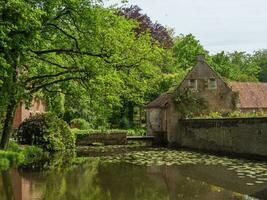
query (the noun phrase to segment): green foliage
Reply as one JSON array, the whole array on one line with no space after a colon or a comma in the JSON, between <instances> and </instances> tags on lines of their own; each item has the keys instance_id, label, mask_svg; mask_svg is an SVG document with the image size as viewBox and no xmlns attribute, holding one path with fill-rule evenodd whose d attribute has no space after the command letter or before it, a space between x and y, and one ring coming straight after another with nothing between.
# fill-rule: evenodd
<instances>
[{"instance_id":1,"label":"green foliage","mask_svg":"<svg viewBox=\"0 0 267 200\"><path fill-rule=\"evenodd\" d=\"M227 117L232 118L247 118L262 117L267 117L267 113L265 112L248 112L246 113L238 111L233 111L235 112L230 112L227 116Z\"/></svg>"},{"instance_id":2,"label":"green foliage","mask_svg":"<svg viewBox=\"0 0 267 200\"><path fill-rule=\"evenodd\" d=\"M146 128L137 128L133 129L128 129L127 131L127 135L132 136L145 136L147 132Z\"/></svg>"},{"instance_id":3,"label":"green foliage","mask_svg":"<svg viewBox=\"0 0 267 200\"><path fill-rule=\"evenodd\" d=\"M232 111L234 112L224 113L224 114L217 112L211 112L207 114L195 117L193 118L208 119L212 119L229 118L248 118L263 117L267 117L267 113L265 112L248 112Z\"/></svg>"},{"instance_id":4,"label":"green foliage","mask_svg":"<svg viewBox=\"0 0 267 200\"><path fill-rule=\"evenodd\" d=\"M23 153L25 157L25 160L23 164L26 165L30 163L32 163L38 161L43 157L41 157L43 154L43 150L40 148L36 146L27 146L23 148Z\"/></svg>"},{"instance_id":5,"label":"green foliage","mask_svg":"<svg viewBox=\"0 0 267 200\"><path fill-rule=\"evenodd\" d=\"M259 81L263 82L267 82L267 50L262 50L260 51L256 51L253 55L253 59L256 64L260 67L260 71L258 75L258 77Z\"/></svg>"},{"instance_id":6,"label":"green foliage","mask_svg":"<svg viewBox=\"0 0 267 200\"><path fill-rule=\"evenodd\" d=\"M212 59L211 64L220 75L228 79L238 81L257 81L258 79L258 75L260 71L260 67L258 65L255 61L254 56L246 53L244 52L239 52L229 53L221 52L211 57L213 58Z\"/></svg>"},{"instance_id":7,"label":"green foliage","mask_svg":"<svg viewBox=\"0 0 267 200\"><path fill-rule=\"evenodd\" d=\"M90 129L91 127L90 123L85 120L81 118L76 118L72 120L71 120L70 124L71 128L75 128L79 129L84 130Z\"/></svg>"},{"instance_id":8,"label":"green foliage","mask_svg":"<svg viewBox=\"0 0 267 200\"><path fill-rule=\"evenodd\" d=\"M195 64L197 55L203 54L211 65L223 76L231 80L248 81L266 80L266 53L262 51L250 55L243 52L227 53L222 52L211 57L198 40L191 34L178 36L174 42L173 48L162 48L157 39L167 39L171 41L170 34L164 29L160 28L164 33L155 38L155 33L140 29L139 16L127 18L118 15L117 9L103 7L101 1L81 0L64 1L60 0L34 1L10 0L0 2L0 12L3 16L0 26L0 129L6 136L12 129L2 130L4 121L12 122L11 116L7 121L5 114L15 109L16 105L21 102L30 102L34 96L40 96L46 100L49 111L55 113L58 117L63 118L69 123L74 119L81 118L90 123L90 126L83 122L82 129L109 129L113 127L131 128L137 125L133 123L136 114L134 110L143 106L164 92L176 87L191 67ZM52 139L46 135L46 140L50 141L57 149L61 149L64 144L60 136L51 130ZM184 111L186 116L190 116L191 111ZM142 112L140 112L140 123L142 123ZM139 28L138 34L133 31ZM67 127L61 123L62 128Z\"/></svg>"},{"instance_id":9,"label":"green foliage","mask_svg":"<svg viewBox=\"0 0 267 200\"><path fill-rule=\"evenodd\" d=\"M5 97L1 96L0 102L10 102L9 110L14 110L16 105L21 101L31 100L36 93L41 93L48 101L48 108L59 116L66 116L65 112L69 114L69 120L76 118L82 118L99 128L108 127L113 108L120 106L123 98L140 105L146 102L145 97L149 90L155 86L156 80L161 71L158 65L164 57L165 50L156 43L152 42L150 33L142 33L137 36L133 31L138 25L136 22L117 15L117 11L110 8L105 8L97 1L80 0L68 1L55 0L37 1L10 0L12 1L0 1L0 12L4 16L0 25L0 46L1 52L0 56L1 66L0 74L1 80L1 87L5 87L5 91L13 91ZM3 130L3 134L8 137L11 129ZM5 113L8 108L5 104L1 113ZM64 100L55 93L65 94ZM10 116L6 121L10 123L12 120Z\"/></svg>"},{"instance_id":10,"label":"green foliage","mask_svg":"<svg viewBox=\"0 0 267 200\"><path fill-rule=\"evenodd\" d=\"M208 112L208 107L207 103L203 98L198 95L197 91L191 90L184 90L186 91L179 92L175 92L175 94L173 97L173 102L175 105L178 112L185 118L191 118L195 116L201 115L207 112Z\"/></svg>"},{"instance_id":11,"label":"green foliage","mask_svg":"<svg viewBox=\"0 0 267 200\"><path fill-rule=\"evenodd\" d=\"M126 128L127 129L131 127L131 124L129 120L126 116L125 116L121 118L119 122L119 126L122 128Z\"/></svg>"},{"instance_id":12,"label":"green foliage","mask_svg":"<svg viewBox=\"0 0 267 200\"><path fill-rule=\"evenodd\" d=\"M4 157L2 153L4 152L2 151L0 151L0 157L1 155L0 162L0 170L4 170L8 169L8 168L10 165L10 163L8 159Z\"/></svg>"},{"instance_id":13,"label":"green foliage","mask_svg":"<svg viewBox=\"0 0 267 200\"><path fill-rule=\"evenodd\" d=\"M5 151L0 150L1 163L2 162L4 163L0 165L6 166L7 164L7 166L11 165L12 166L16 164L20 164L24 162L25 158L23 154L17 152ZM5 161L8 160L8 162Z\"/></svg>"},{"instance_id":14,"label":"green foliage","mask_svg":"<svg viewBox=\"0 0 267 200\"><path fill-rule=\"evenodd\" d=\"M43 150L35 146L26 146L22 147L15 143L16 142L11 142L7 151L0 150L0 169L6 169L12 166L25 165L35 161L40 160L43 154Z\"/></svg>"},{"instance_id":15,"label":"green foliage","mask_svg":"<svg viewBox=\"0 0 267 200\"><path fill-rule=\"evenodd\" d=\"M51 151L56 151L74 148L75 146L75 138L69 128L67 123L53 114L51 113L42 113L44 114L39 114L32 116L24 121L19 127L16 136L19 143L23 144L32 145L36 145L46 150Z\"/></svg>"},{"instance_id":16,"label":"green foliage","mask_svg":"<svg viewBox=\"0 0 267 200\"><path fill-rule=\"evenodd\" d=\"M205 115L197 116L193 118L206 119L216 119L223 118L222 113L216 112L211 112Z\"/></svg>"},{"instance_id":17,"label":"green foliage","mask_svg":"<svg viewBox=\"0 0 267 200\"><path fill-rule=\"evenodd\" d=\"M91 129L87 130L73 129L71 129L74 135L79 136L86 136L86 135L102 133L107 134L111 134L118 133L118 134L122 133L126 133L128 135L145 135L146 133L146 129L144 128L135 128L131 129L117 129L101 130L95 130Z\"/></svg>"},{"instance_id":18,"label":"green foliage","mask_svg":"<svg viewBox=\"0 0 267 200\"><path fill-rule=\"evenodd\" d=\"M174 44L173 50L174 58L176 65L177 65L184 69L188 69L194 66L196 62L196 57L199 55L205 55L207 59L208 57L208 53L196 38L191 34L187 34L189 35L181 35L176 38Z\"/></svg>"}]
</instances>

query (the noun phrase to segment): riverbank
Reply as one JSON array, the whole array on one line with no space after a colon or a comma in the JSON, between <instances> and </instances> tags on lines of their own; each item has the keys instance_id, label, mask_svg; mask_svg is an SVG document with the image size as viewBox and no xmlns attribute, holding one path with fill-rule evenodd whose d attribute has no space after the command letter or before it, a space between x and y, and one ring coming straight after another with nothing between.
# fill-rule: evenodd
<instances>
[{"instance_id":1,"label":"riverbank","mask_svg":"<svg viewBox=\"0 0 267 200\"><path fill-rule=\"evenodd\" d=\"M43 155L43 151L41 148L34 146L21 146L14 142L10 142L9 148L6 150L0 150L0 170L4 170L9 168L12 167L22 165L26 165L32 162L34 162L40 159L41 159L42 155Z\"/></svg>"}]
</instances>

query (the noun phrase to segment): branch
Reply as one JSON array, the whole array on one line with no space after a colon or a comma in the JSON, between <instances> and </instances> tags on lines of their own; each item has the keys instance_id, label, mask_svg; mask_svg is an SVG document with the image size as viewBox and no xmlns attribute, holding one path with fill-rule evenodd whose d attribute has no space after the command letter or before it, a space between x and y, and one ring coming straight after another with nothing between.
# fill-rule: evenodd
<instances>
[{"instance_id":1,"label":"branch","mask_svg":"<svg viewBox=\"0 0 267 200\"><path fill-rule=\"evenodd\" d=\"M111 56L107 54L100 54L102 53L97 54L89 52L83 52L78 50L68 49L51 49L49 50L39 50L41 51L29 50L32 52L36 54L37 55L41 55L53 53L61 54L65 53L66 54L72 54L85 55L90 56L103 58L107 57L107 58Z\"/></svg>"},{"instance_id":2,"label":"branch","mask_svg":"<svg viewBox=\"0 0 267 200\"><path fill-rule=\"evenodd\" d=\"M61 93L65 95L69 95L73 96L75 94L67 92L63 92L62 90L51 90L45 87L43 88L46 92L53 93Z\"/></svg>"},{"instance_id":3,"label":"branch","mask_svg":"<svg viewBox=\"0 0 267 200\"><path fill-rule=\"evenodd\" d=\"M29 90L32 92L36 92L39 91L39 90L49 86L55 84L62 82L73 80L80 80L84 78L82 77L70 77L66 78L60 79L53 81L37 86L38 87L33 87Z\"/></svg>"},{"instance_id":4,"label":"branch","mask_svg":"<svg viewBox=\"0 0 267 200\"><path fill-rule=\"evenodd\" d=\"M70 69L67 67L65 67L57 63L55 63L51 61L45 59L39 56L37 57L36 58L41 60L47 63L58 67L64 69Z\"/></svg>"},{"instance_id":5,"label":"branch","mask_svg":"<svg viewBox=\"0 0 267 200\"><path fill-rule=\"evenodd\" d=\"M79 50L80 50L79 46L78 41L75 37L69 34L61 28L55 24L51 23L47 23L47 25L52 26L59 30L61 32L66 36L72 39L73 40L74 40L76 48Z\"/></svg>"},{"instance_id":6,"label":"branch","mask_svg":"<svg viewBox=\"0 0 267 200\"><path fill-rule=\"evenodd\" d=\"M37 80L40 81L37 79L51 78L60 77L58 76L64 75L70 73L78 73L82 72L86 73L88 71L84 70L74 69L76 70L71 70L60 72L56 74L49 74L37 76L31 77L26 80L25 83L26 84L31 81Z\"/></svg>"},{"instance_id":7,"label":"branch","mask_svg":"<svg viewBox=\"0 0 267 200\"><path fill-rule=\"evenodd\" d=\"M65 8L60 12L58 14L54 19L55 20L57 20L63 16L67 14L70 14L70 10L72 10L68 7Z\"/></svg>"}]
</instances>

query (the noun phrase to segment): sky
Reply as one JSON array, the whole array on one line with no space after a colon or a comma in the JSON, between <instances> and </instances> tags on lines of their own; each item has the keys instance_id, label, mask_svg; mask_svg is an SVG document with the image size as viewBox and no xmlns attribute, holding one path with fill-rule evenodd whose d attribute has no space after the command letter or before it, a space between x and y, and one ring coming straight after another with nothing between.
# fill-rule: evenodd
<instances>
[{"instance_id":1,"label":"sky","mask_svg":"<svg viewBox=\"0 0 267 200\"><path fill-rule=\"evenodd\" d=\"M256 50L263 49L267 49L267 0L128 0L130 5L137 5L143 9L143 13L147 14L151 19L152 21L156 21L163 25L174 29L176 35L192 33L211 54L214 54L221 51L231 52L235 51L244 51L251 53ZM105 5L111 5L116 4L121 5L120 0L111 0Z\"/></svg>"}]
</instances>

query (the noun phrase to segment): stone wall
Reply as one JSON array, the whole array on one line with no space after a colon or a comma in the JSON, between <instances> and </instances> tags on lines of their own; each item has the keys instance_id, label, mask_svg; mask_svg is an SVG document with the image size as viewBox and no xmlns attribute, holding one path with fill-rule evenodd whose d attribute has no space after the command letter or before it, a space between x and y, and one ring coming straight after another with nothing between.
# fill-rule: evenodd
<instances>
[{"instance_id":1,"label":"stone wall","mask_svg":"<svg viewBox=\"0 0 267 200\"><path fill-rule=\"evenodd\" d=\"M178 136L177 144L183 147L187 147L202 150L206 150L210 151L231 153L252 155L267 156L267 118L235 118L233 119L196 119L180 120L179 127L180 125L180 129L178 133L179 137Z\"/></svg>"},{"instance_id":2,"label":"stone wall","mask_svg":"<svg viewBox=\"0 0 267 200\"><path fill-rule=\"evenodd\" d=\"M153 136L155 132L161 132L165 131L166 124L166 120L165 117L166 117L165 113L165 109L163 108L151 108L147 109L147 126L148 134L146 135Z\"/></svg>"},{"instance_id":3,"label":"stone wall","mask_svg":"<svg viewBox=\"0 0 267 200\"><path fill-rule=\"evenodd\" d=\"M109 133L111 134L103 133L95 133L97 134L83 135L77 135L76 144L79 146L84 146L91 145L94 143L102 143L106 145L123 145L127 144L127 133Z\"/></svg>"}]
</instances>

